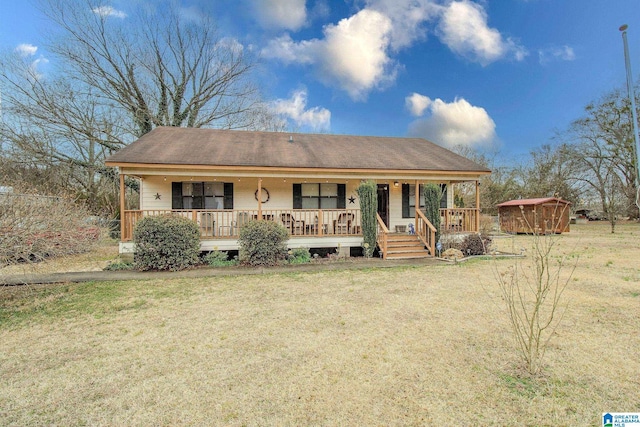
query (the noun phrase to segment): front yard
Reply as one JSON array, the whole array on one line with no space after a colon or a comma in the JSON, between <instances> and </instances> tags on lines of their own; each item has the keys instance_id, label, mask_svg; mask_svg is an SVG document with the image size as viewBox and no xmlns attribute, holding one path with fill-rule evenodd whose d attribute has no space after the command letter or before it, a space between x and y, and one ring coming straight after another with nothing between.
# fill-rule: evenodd
<instances>
[{"instance_id":1,"label":"front yard","mask_svg":"<svg viewBox=\"0 0 640 427\"><path fill-rule=\"evenodd\" d=\"M382 269L340 270L248 276L13 287L0 288L0 425L409 425L600 425L602 412L640 412L640 224L620 224L612 236L606 223L572 225L572 233L560 235L558 249L579 263L564 297L569 306L560 327L550 343L543 376L531 378L519 370L507 319L494 274L512 265L514 259L472 260L464 263ZM517 252L528 245L529 235L499 241L499 246Z\"/></svg>"}]
</instances>

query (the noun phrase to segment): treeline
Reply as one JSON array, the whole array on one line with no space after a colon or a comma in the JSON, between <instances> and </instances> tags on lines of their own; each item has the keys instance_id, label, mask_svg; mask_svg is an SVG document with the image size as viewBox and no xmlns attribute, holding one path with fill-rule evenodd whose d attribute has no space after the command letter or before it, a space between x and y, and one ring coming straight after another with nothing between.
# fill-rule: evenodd
<instances>
[{"instance_id":1,"label":"treeline","mask_svg":"<svg viewBox=\"0 0 640 427\"><path fill-rule=\"evenodd\" d=\"M43 194L67 194L84 201L93 214L113 218L119 214L118 181L115 170L104 166L105 158L157 126L213 127L225 129L284 130L285 124L266 107L255 79L256 60L238 42L217 36L215 22L205 17L198 20L187 19L176 9L169 7L158 10L138 4L133 14L124 21L93 0L43 0L43 13L54 26L45 46L48 62L18 50L0 55L0 86L2 98L0 128L0 186L16 186ZM574 207L593 207L613 220L620 216L638 218L635 153L630 104L625 91L615 90L585 107L584 115L555 136L554 140L532 151L524 164L505 166L499 155L481 155L467 149L462 154L494 170L481 184L481 205L485 213L495 213L496 205L510 199L555 196L571 201ZM457 191L455 204L471 206L475 201L471 190L462 186ZM133 194L137 189L136 181L127 180L127 190Z\"/></svg>"},{"instance_id":2,"label":"treeline","mask_svg":"<svg viewBox=\"0 0 640 427\"><path fill-rule=\"evenodd\" d=\"M481 195L481 206L484 213L497 214L496 205L504 201L522 198L558 197L572 202L573 209L588 208L600 211L615 225L616 217L640 218L637 203L636 166L636 155L630 102L625 90L619 89L606 94L585 107L583 116L575 120L564 130L558 131L553 140L531 151L528 159L520 164L505 166L499 155L479 155L467 150L463 153L479 163L492 169L492 174L482 180L480 189ZM463 194L459 199L469 203L470 194ZM635 102L640 103L640 98Z\"/></svg>"}]
</instances>

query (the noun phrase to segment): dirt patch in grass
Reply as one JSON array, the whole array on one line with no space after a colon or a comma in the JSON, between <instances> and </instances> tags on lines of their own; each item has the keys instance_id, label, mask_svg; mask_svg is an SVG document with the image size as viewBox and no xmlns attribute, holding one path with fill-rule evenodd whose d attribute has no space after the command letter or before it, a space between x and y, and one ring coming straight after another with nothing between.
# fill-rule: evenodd
<instances>
[{"instance_id":1,"label":"dirt patch in grass","mask_svg":"<svg viewBox=\"0 0 640 427\"><path fill-rule=\"evenodd\" d=\"M640 225L623 223L612 236L606 224L572 225L572 233L560 236L558 249L579 263L565 299L570 305L548 351L544 376L529 378L519 369L493 270L507 268L514 260L503 259L407 268L331 271L253 276L0 288L0 425L431 425L598 425L602 411L640 412L639 312L640 250ZM515 247L527 247L528 235L503 241Z\"/></svg>"}]
</instances>

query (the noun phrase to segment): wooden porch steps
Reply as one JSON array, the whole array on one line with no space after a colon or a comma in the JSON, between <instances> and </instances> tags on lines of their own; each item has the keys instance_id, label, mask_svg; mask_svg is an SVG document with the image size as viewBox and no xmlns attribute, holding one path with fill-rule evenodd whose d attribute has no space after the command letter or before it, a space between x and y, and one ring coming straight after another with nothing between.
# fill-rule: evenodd
<instances>
[{"instance_id":1,"label":"wooden porch steps","mask_svg":"<svg viewBox=\"0 0 640 427\"><path fill-rule=\"evenodd\" d=\"M417 235L403 234L397 234L391 233L387 235L387 250L386 259L394 259L427 258L431 256L420 240Z\"/></svg>"}]
</instances>

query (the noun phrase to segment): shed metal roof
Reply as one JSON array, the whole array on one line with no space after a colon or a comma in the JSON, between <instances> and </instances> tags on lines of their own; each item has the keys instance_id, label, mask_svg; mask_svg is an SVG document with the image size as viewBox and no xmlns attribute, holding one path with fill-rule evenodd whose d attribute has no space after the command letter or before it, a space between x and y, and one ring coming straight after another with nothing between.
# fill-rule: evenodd
<instances>
[{"instance_id":1,"label":"shed metal roof","mask_svg":"<svg viewBox=\"0 0 640 427\"><path fill-rule=\"evenodd\" d=\"M547 203L570 204L570 202L557 198L553 197L548 197L544 198L520 199L508 201L497 205L498 207L515 206L527 206L538 205Z\"/></svg>"}]
</instances>

